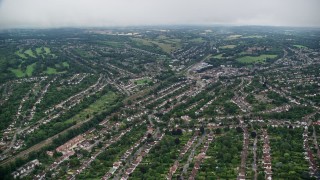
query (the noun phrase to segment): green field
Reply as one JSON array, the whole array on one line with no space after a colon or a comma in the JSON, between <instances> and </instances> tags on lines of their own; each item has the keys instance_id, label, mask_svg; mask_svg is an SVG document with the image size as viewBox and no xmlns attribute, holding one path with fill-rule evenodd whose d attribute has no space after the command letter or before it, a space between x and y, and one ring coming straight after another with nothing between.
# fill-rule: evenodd
<instances>
[{"instance_id":1,"label":"green field","mask_svg":"<svg viewBox=\"0 0 320 180\"><path fill-rule=\"evenodd\" d=\"M231 35L226 38L228 40L234 40L239 38L243 36L241 35Z\"/></svg>"},{"instance_id":2,"label":"green field","mask_svg":"<svg viewBox=\"0 0 320 180\"><path fill-rule=\"evenodd\" d=\"M74 49L75 52L80 56L84 58L90 58L94 57L91 53L86 50L80 49Z\"/></svg>"},{"instance_id":3,"label":"green field","mask_svg":"<svg viewBox=\"0 0 320 180\"><path fill-rule=\"evenodd\" d=\"M20 52L23 50L19 50L15 52L16 55L23 59L27 59L26 55L23 53Z\"/></svg>"},{"instance_id":4,"label":"green field","mask_svg":"<svg viewBox=\"0 0 320 180\"><path fill-rule=\"evenodd\" d=\"M249 36L245 36L241 38L264 38L266 36L256 35L251 35Z\"/></svg>"},{"instance_id":5,"label":"green field","mask_svg":"<svg viewBox=\"0 0 320 180\"><path fill-rule=\"evenodd\" d=\"M242 52L237 54L242 55L248 55L249 53L245 51Z\"/></svg>"},{"instance_id":6,"label":"green field","mask_svg":"<svg viewBox=\"0 0 320 180\"><path fill-rule=\"evenodd\" d=\"M192 42L199 43L205 42L206 41L202 38L197 38L189 40Z\"/></svg>"},{"instance_id":7,"label":"green field","mask_svg":"<svg viewBox=\"0 0 320 180\"><path fill-rule=\"evenodd\" d=\"M45 72L45 73L50 75L51 74L57 74L58 73L56 69L54 68L48 67L46 71Z\"/></svg>"},{"instance_id":8,"label":"green field","mask_svg":"<svg viewBox=\"0 0 320 180\"><path fill-rule=\"evenodd\" d=\"M34 63L32 64L27 66L26 70L25 74L26 72L26 75L30 77L31 75L32 77L32 74L36 65L36 63Z\"/></svg>"},{"instance_id":9,"label":"green field","mask_svg":"<svg viewBox=\"0 0 320 180\"><path fill-rule=\"evenodd\" d=\"M51 55L52 57L56 57L55 54L52 54L50 48L46 47L37 47L35 51L35 53L32 49L28 49L24 51L25 50L21 49L15 52L16 55L23 59L28 59L28 57L37 58L37 56L42 56L44 58L45 56L43 55Z\"/></svg>"},{"instance_id":10,"label":"green field","mask_svg":"<svg viewBox=\"0 0 320 180\"><path fill-rule=\"evenodd\" d=\"M91 116L92 115L96 114L110 107L118 97L116 93L110 91L97 100L88 107L84 109L79 113L67 121L80 121L85 120L87 115Z\"/></svg>"},{"instance_id":11,"label":"green field","mask_svg":"<svg viewBox=\"0 0 320 180\"><path fill-rule=\"evenodd\" d=\"M65 68L69 68L69 66L68 62L64 61L66 62L64 62L60 64L55 64L55 67L58 68L64 67Z\"/></svg>"},{"instance_id":12,"label":"green field","mask_svg":"<svg viewBox=\"0 0 320 180\"><path fill-rule=\"evenodd\" d=\"M34 69L36 65L36 63L34 63L32 64L27 66L26 70L27 71L23 72L20 65L19 68L15 69L11 68L9 70L16 75L16 77L20 78L23 77L28 76L28 77L32 76Z\"/></svg>"},{"instance_id":13,"label":"green field","mask_svg":"<svg viewBox=\"0 0 320 180\"><path fill-rule=\"evenodd\" d=\"M177 49L171 45L173 44L169 44L161 43L153 41L152 43L158 45L164 52L169 53L174 50Z\"/></svg>"},{"instance_id":14,"label":"green field","mask_svg":"<svg viewBox=\"0 0 320 180\"><path fill-rule=\"evenodd\" d=\"M31 49L29 49L24 52L24 53L30 56L31 57L36 58L36 56Z\"/></svg>"},{"instance_id":15,"label":"green field","mask_svg":"<svg viewBox=\"0 0 320 180\"><path fill-rule=\"evenodd\" d=\"M68 67L69 69L69 65L68 62L63 62L62 65L64 67Z\"/></svg>"},{"instance_id":16,"label":"green field","mask_svg":"<svg viewBox=\"0 0 320 180\"><path fill-rule=\"evenodd\" d=\"M47 55L50 54L51 54L51 52L50 48L46 47L44 47L44 50Z\"/></svg>"},{"instance_id":17,"label":"green field","mask_svg":"<svg viewBox=\"0 0 320 180\"><path fill-rule=\"evenodd\" d=\"M139 79L141 80L137 80L136 79L135 84L140 85L144 85L149 83L153 81L149 79Z\"/></svg>"},{"instance_id":18,"label":"green field","mask_svg":"<svg viewBox=\"0 0 320 180\"><path fill-rule=\"evenodd\" d=\"M232 49L236 47L236 45L224 45L226 46L222 46L219 48L224 49Z\"/></svg>"},{"instance_id":19,"label":"green field","mask_svg":"<svg viewBox=\"0 0 320 180\"><path fill-rule=\"evenodd\" d=\"M110 41L98 41L97 44L104 45L105 46L109 46L115 48L120 48L124 47L124 44L120 42Z\"/></svg>"},{"instance_id":20,"label":"green field","mask_svg":"<svg viewBox=\"0 0 320 180\"><path fill-rule=\"evenodd\" d=\"M41 55L43 51L43 48L42 47L38 47L37 49L36 47L36 53L37 55Z\"/></svg>"},{"instance_id":21,"label":"green field","mask_svg":"<svg viewBox=\"0 0 320 180\"><path fill-rule=\"evenodd\" d=\"M221 56L224 54L220 54L213 56L214 58L219 59L223 59L225 58Z\"/></svg>"},{"instance_id":22,"label":"green field","mask_svg":"<svg viewBox=\"0 0 320 180\"><path fill-rule=\"evenodd\" d=\"M147 46L152 46L156 45L161 48L164 52L169 53L172 51L176 50L177 48L181 47L180 40L178 39L171 39L173 40L167 39L160 39L158 40L162 42L160 42L153 40L138 38L132 38L130 39L134 41L138 44L139 44ZM164 36L160 38L164 38L166 36Z\"/></svg>"},{"instance_id":23,"label":"green field","mask_svg":"<svg viewBox=\"0 0 320 180\"><path fill-rule=\"evenodd\" d=\"M294 47L299 48L308 48L306 46L300 45L293 45Z\"/></svg>"},{"instance_id":24,"label":"green field","mask_svg":"<svg viewBox=\"0 0 320 180\"><path fill-rule=\"evenodd\" d=\"M25 76L25 74L20 68L18 69L14 69L10 68L9 70L13 73L14 73L16 77L20 78Z\"/></svg>"},{"instance_id":25,"label":"green field","mask_svg":"<svg viewBox=\"0 0 320 180\"><path fill-rule=\"evenodd\" d=\"M268 58L272 59L277 57L277 55L271 55L263 54L259 56L245 56L237 59L238 62L245 63L249 63L247 64L254 63L261 63L266 62L264 61Z\"/></svg>"},{"instance_id":26,"label":"green field","mask_svg":"<svg viewBox=\"0 0 320 180\"><path fill-rule=\"evenodd\" d=\"M59 71L58 73L57 69L49 67L48 66L46 71L43 72L49 75L56 74L60 74L68 72L66 71ZM59 64L58 66L60 66Z\"/></svg>"},{"instance_id":27,"label":"green field","mask_svg":"<svg viewBox=\"0 0 320 180\"><path fill-rule=\"evenodd\" d=\"M141 44L147 46L152 46L152 43L145 39L139 38L132 38L130 39L136 42L136 43Z\"/></svg>"}]
</instances>

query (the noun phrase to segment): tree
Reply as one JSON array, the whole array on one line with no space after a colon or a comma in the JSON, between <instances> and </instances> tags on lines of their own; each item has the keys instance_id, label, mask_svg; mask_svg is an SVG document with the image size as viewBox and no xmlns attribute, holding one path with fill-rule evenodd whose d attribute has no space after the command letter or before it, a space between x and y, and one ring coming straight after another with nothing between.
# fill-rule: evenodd
<instances>
[{"instance_id":1,"label":"tree","mask_svg":"<svg viewBox=\"0 0 320 180\"><path fill-rule=\"evenodd\" d=\"M251 133L251 137L254 138L255 138L257 134L255 133L257 132L253 131Z\"/></svg>"},{"instance_id":2,"label":"tree","mask_svg":"<svg viewBox=\"0 0 320 180\"><path fill-rule=\"evenodd\" d=\"M205 130L203 126L201 126L200 129L201 134L204 134L205 132Z\"/></svg>"},{"instance_id":3,"label":"tree","mask_svg":"<svg viewBox=\"0 0 320 180\"><path fill-rule=\"evenodd\" d=\"M173 129L172 131L172 135L182 135L182 133L183 133L181 129L175 129L177 130Z\"/></svg>"},{"instance_id":4,"label":"tree","mask_svg":"<svg viewBox=\"0 0 320 180\"><path fill-rule=\"evenodd\" d=\"M63 155L61 152L54 151L53 157L56 157L54 158L59 157Z\"/></svg>"},{"instance_id":5,"label":"tree","mask_svg":"<svg viewBox=\"0 0 320 180\"><path fill-rule=\"evenodd\" d=\"M70 167L75 167L79 165L80 165L80 160L76 158L72 158L70 161Z\"/></svg>"},{"instance_id":6,"label":"tree","mask_svg":"<svg viewBox=\"0 0 320 180\"><path fill-rule=\"evenodd\" d=\"M175 139L175 143L176 145L180 144L180 139L178 138Z\"/></svg>"},{"instance_id":7,"label":"tree","mask_svg":"<svg viewBox=\"0 0 320 180\"><path fill-rule=\"evenodd\" d=\"M240 127L237 127L236 130L238 133L242 133L243 131L244 130Z\"/></svg>"}]
</instances>

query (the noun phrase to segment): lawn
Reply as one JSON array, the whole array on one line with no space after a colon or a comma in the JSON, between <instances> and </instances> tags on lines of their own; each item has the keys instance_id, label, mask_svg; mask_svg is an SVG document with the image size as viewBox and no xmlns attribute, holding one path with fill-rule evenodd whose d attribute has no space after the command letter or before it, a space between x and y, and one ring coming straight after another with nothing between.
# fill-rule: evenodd
<instances>
[{"instance_id":1,"label":"lawn","mask_svg":"<svg viewBox=\"0 0 320 180\"><path fill-rule=\"evenodd\" d=\"M13 73L14 73L16 77L21 78L21 77L25 77L26 75L30 77L31 75L32 77L32 74L36 65L36 63L34 63L32 64L27 66L27 67L25 72L22 71L21 66L20 64L19 68L15 69L11 68L9 70Z\"/></svg>"},{"instance_id":2,"label":"lawn","mask_svg":"<svg viewBox=\"0 0 320 180\"><path fill-rule=\"evenodd\" d=\"M36 63L34 63L32 64L27 66L25 74L30 77L31 76L32 76L34 69L36 65Z\"/></svg>"},{"instance_id":3,"label":"lawn","mask_svg":"<svg viewBox=\"0 0 320 180\"><path fill-rule=\"evenodd\" d=\"M245 51L242 52L237 54L242 55L248 55L249 53Z\"/></svg>"},{"instance_id":4,"label":"lawn","mask_svg":"<svg viewBox=\"0 0 320 180\"><path fill-rule=\"evenodd\" d=\"M200 37L200 38L191 39L190 41L192 42L199 43L205 42L205 40L204 39Z\"/></svg>"},{"instance_id":5,"label":"lawn","mask_svg":"<svg viewBox=\"0 0 320 180\"><path fill-rule=\"evenodd\" d=\"M223 59L225 58L221 56L224 54L220 54L213 56L214 58L219 59Z\"/></svg>"},{"instance_id":6,"label":"lawn","mask_svg":"<svg viewBox=\"0 0 320 180\"><path fill-rule=\"evenodd\" d=\"M50 48L46 47L37 47L34 53L32 50L33 49L28 49L24 51L22 50L24 49L21 49L15 52L16 55L23 59L28 59L28 55L30 57L37 58L37 56L42 56L44 59L44 55L51 55L52 57L56 57L55 54L51 54L51 52Z\"/></svg>"},{"instance_id":7,"label":"lawn","mask_svg":"<svg viewBox=\"0 0 320 180\"><path fill-rule=\"evenodd\" d=\"M155 41L147 39L137 38L131 38L131 39L139 44L141 44L147 46L151 46L156 45L161 48L164 52L169 53L172 51L176 50L177 48L181 47L181 46L180 42L178 42L167 40L160 39L162 42ZM176 38L175 40L177 40ZM163 42L164 40L164 44Z\"/></svg>"},{"instance_id":8,"label":"lawn","mask_svg":"<svg viewBox=\"0 0 320 180\"><path fill-rule=\"evenodd\" d=\"M37 49L36 47L36 53L37 55L41 55L43 51L43 48L42 47L38 47Z\"/></svg>"},{"instance_id":9,"label":"lawn","mask_svg":"<svg viewBox=\"0 0 320 180\"><path fill-rule=\"evenodd\" d=\"M36 56L31 49L29 49L24 52L24 53L30 56L31 57L36 58Z\"/></svg>"},{"instance_id":10,"label":"lawn","mask_svg":"<svg viewBox=\"0 0 320 180\"><path fill-rule=\"evenodd\" d=\"M173 44L167 44L158 42L152 41L152 43L158 45L164 52L169 53L174 50L177 49L171 45Z\"/></svg>"},{"instance_id":11,"label":"lawn","mask_svg":"<svg viewBox=\"0 0 320 180\"><path fill-rule=\"evenodd\" d=\"M226 46L222 46L219 48L224 49L232 49L236 47L236 45L224 45Z\"/></svg>"},{"instance_id":12,"label":"lawn","mask_svg":"<svg viewBox=\"0 0 320 180\"><path fill-rule=\"evenodd\" d=\"M23 59L27 59L26 55L23 53L20 52L23 50L19 50L14 53L19 56L19 57Z\"/></svg>"},{"instance_id":13,"label":"lawn","mask_svg":"<svg viewBox=\"0 0 320 180\"><path fill-rule=\"evenodd\" d=\"M308 48L306 46L300 45L293 45L294 47L299 48Z\"/></svg>"},{"instance_id":14,"label":"lawn","mask_svg":"<svg viewBox=\"0 0 320 180\"><path fill-rule=\"evenodd\" d=\"M10 68L9 70L14 73L16 77L20 78L25 76L25 74L20 68L16 69L14 69Z\"/></svg>"},{"instance_id":15,"label":"lawn","mask_svg":"<svg viewBox=\"0 0 320 180\"><path fill-rule=\"evenodd\" d=\"M50 54L51 54L51 52L50 48L46 47L44 47L44 50L47 55Z\"/></svg>"},{"instance_id":16,"label":"lawn","mask_svg":"<svg viewBox=\"0 0 320 180\"><path fill-rule=\"evenodd\" d=\"M262 38L266 36L256 35L251 35L249 36L245 36L241 38Z\"/></svg>"},{"instance_id":17,"label":"lawn","mask_svg":"<svg viewBox=\"0 0 320 180\"><path fill-rule=\"evenodd\" d=\"M124 47L124 43L120 42L110 41L98 41L98 44L109 46L115 48L120 48Z\"/></svg>"},{"instance_id":18,"label":"lawn","mask_svg":"<svg viewBox=\"0 0 320 180\"><path fill-rule=\"evenodd\" d=\"M229 36L225 39L230 40L232 40L237 39L243 36L241 35L231 35Z\"/></svg>"},{"instance_id":19,"label":"lawn","mask_svg":"<svg viewBox=\"0 0 320 180\"><path fill-rule=\"evenodd\" d=\"M47 70L44 72L47 74L57 74L58 73L56 69L54 68L47 67Z\"/></svg>"},{"instance_id":20,"label":"lawn","mask_svg":"<svg viewBox=\"0 0 320 180\"><path fill-rule=\"evenodd\" d=\"M152 43L145 39L139 38L132 38L130 39L138 43L139 44L141 44L147 46L152 46Z\"/></svg>"},{"instance_id":21,"label":"lawn","mask_svg":"<svg viewBox=\"0 0 320 180\"><path fill-rule=\"evenodd\" d=\"M139 79L141 80L137 80L136 79L135 84L140 85L144 85L149 83L153 81L149 79Z\"/></svg>"},{"instance_id":22,"label":"lawn","mask_svg":"<svg viewBox=\"0 0 320 180\"><path fill-rule=\"evenodd\" d=\"M68 67L69 69L69 65L68 62L63 62L62 65L64 67Z\"/></svg>"},{"instance_id":23,"label":"lawn","mask_svg":"<svg viewBox=\"0 0 320 180\"><path fill-rule=\"evenodd\" d=\"M110 107L115 101L118 97L117 94L111 91L108 92L108 93L104 95L86 108L81 111L81 112L74 116L70 119L67 121L81 121L86 119L87 117L85 116L89 115L91 116L100 112Z\"/></svg>"},{"instance_id":24,"label":"lawn","mask_svg":"<svg viewBox=\"0 0 320 180\"><path fill-rule=\"evenodd\" d=\"M266 62L264 61L268 58L272 59L277 57L277 55L271 55L263 54L259 56L245 56L237 59L238 62L245 63L249 63L247 64L254 63L261 63Z\"/></svg>"},{"instance_id":25,"label":"lawn","mask_svg":"<svg viewBox=\"0 0 320 180\"><path fill-rule=\"evenodd\" d=\"M86 50L80 49L75 49L74 51L79 55L84 58L90 58L94 57L91 53Z\"/></svg>"}]
</instances>

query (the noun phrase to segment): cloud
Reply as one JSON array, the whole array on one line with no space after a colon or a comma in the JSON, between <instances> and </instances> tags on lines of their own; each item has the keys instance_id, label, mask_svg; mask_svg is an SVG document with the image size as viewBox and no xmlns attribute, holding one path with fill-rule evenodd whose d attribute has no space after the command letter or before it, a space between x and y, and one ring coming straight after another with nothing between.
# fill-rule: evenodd
<instances>
[{"instance_id":1,"label":"cloud","mask_svg":"<svg viewBox=\"0 0 320 180\"><path fill-rule=\"evenodd\" d=\"M25 27L36 27L45 28L49 27L114 26L143 25L192 24L220 24L243 25L266 25L289 26L320 26L320 11L317 10L320 5L320 0L4 0L0 1L0 28Z\"/></svg>"}]
</instances>

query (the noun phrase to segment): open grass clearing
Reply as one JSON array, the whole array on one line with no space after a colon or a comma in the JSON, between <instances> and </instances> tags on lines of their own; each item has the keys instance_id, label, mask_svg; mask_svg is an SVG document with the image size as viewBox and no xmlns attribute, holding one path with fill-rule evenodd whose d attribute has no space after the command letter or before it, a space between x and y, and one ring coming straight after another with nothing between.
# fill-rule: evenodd
<instances>
[{"instance_id":1,"label":"open grass clearing","mask_svg":"<svg viewBox=\"0 0 320 180\"><path fill-rule=\"evenodd\" d=\"M51 52L50 48L46 47L44 47L44 50L47 55L50 54L51 54Z\"/></svg>"},{"instance_id":2,"label":"open grass clearing","mask_svg":"<svg viewBox=\"0 0 320 180\"><path fill-rule=\"evenodd\" d=\"M25 74L20 68L16 69L14 69L10 68L9 70L13 73L14 73L16 77L20 78L25 76Z\"/></svg>"},{"instance_id":3,"label":"open grass clearing","mask_svg":"<svg viewBox=\"0 0 320 180\"><path fill-rule=\"evenodd\" d=\"M224 45L226 46L222 46L219 48L224 49L232 49L236 47L236 45Z\"/></svg>"},{"instance_id":4,"label":"open grass clearing","mask_svg":"<svg viewBox=\"0 0 320 180\"><path fill-rule=\"evenodd\" d=\"M57 70L54 68L48 67L46 71L45 72L45 73L50 75L53 74L57 74Z\"/></svg>"},{"instance_id":5,"label":"open grass clearing","mask_svg":"<svg viewBox=\"0 0 320 180\"><path fill-rule=\"evenodd\" d=\"M167 44L156 42L151 42L154 44L158 45L164 52L169 53L172 51L173 51L177 48L175 47L171 44Z\"/></svg>"},{"instance_id":6,"label":"open grass clearing","mask_svg":"<svg viewBox=\"0 0 320 180\"><path fill-rule=\"evenodd\" d=\"M91 58L95 56L91 54L92 53L86 50L80 49L76 49L73 51L77 52L75 53L84 58Z\"/></svg>"},{"instance_id":7,"label":"open grass clearing","mask_svg":"<svg viewBox=\"0 0 320 180\"><path fill-rule=\"evenodd\" d=\"M200 43L206 42L205 41L203 38L199 37L200 38L195 38L190 40L191 42Z\"/></svg>"},{"instance_id":8,"label":"open grass clearing","mask_svg":"<svg viewBox=\"0 0 320 180\"><path fill-rule=\"evenodd\" d=\"M41 55L43 52L43 48L42 47L38 47L37 49L36 47L36 53L37 55Z\"/></svg>"},{"instance_id":9,"label":"open grass clearing","mask_svg":"<svg viewBox=\"0 0 320 180\"><path fill-rule=\"evenodd\" d=\"M238 58L237 61L243 63L249 63L247 64L254 63L264 63L268 57L269 58L272 59L277 57L277 55L271 55L263 54L259 56L246 56Z\"/></svg>"},{"instance_id":10,"label":"open grass clearing","mask_svg":"<svg viewBox=\"0 0 320 180\"><path fill-rule=\"evenodd\" d=\"M69 69L69 65L68 62L63 62L62 65L64 67L68 67Z\"/></svg>"},{"instance_id":11,"label":"open grass clearing","mask_svg":"<svg viewBox=\"0 0 320 180\"><path fill-rule=\"evenodd\" d=\"M111 91L109 91L109 92L98 99L88 107L84 109L79 113L68 120L66 121L72 121L70 122L77 121L82 121L86 119L88 114L90 116L91 116L100 112L110 107L115 101L118 97L116 93Z\"/></svg>"},{"instance_id":12,"label":"open grass clearing","mask_svg":"<svg viewBox=\"0 0 320 180\"><path fill-rule=\"evenodd\" d=\"M244 36L241 38L264 38L266 36L256 35L252 35L248 36Z\"/></svg>"},{"instance_id":13,"label":"open grass clearing","mask_svg":"<svg viewBox=\"0 0 320 180\"><path fill-rule=\"evenodd\" d=\"M24 53L30 56L31 57L36 58L37 57L33 52L31 49L29 49L24 52Z\"/></svg>"},{"instance_id":14,"label":"open grass clearing","mask_svg":"<svg viewBox=\"0 0 320 180\"><path fill-rule=\"evenodd\" d=\"M26 70L25 74L26 72L26 75L30 77L31 76L32 76L34 70L36 65L36 63L34 63L32 64L27 66Z\"/></svg>"},{"instance_id":15,"label":"open grass clearing","mask_svg":"<svg viewBox=\"0 0 320 180\"><path fill-rule=\"evenodd\" d=\"M308 48L306 46L300 45L293 45L294 47L302 49L300 48Z\"/></svg>"},{"instance_id":16,"label":"open grass clearing","mask_svg":"<svg viewBox=\"0 0 320 180\"><path fill-rule=\"evenodd\" d=\"M152 43L145 39L139 38L132 38L130 39L136 42L136 43L141 44L147 46L152 46Z\"/></svg>"},{"instance_id":17,"label":"open grass clearing","mask_svg":"<svg viewBox=\"0 0 320 180\"><path fill-rule=\"evenodd\" d=\"M29 77L32 76L34 69L36 65L36 63L34 63L32 64L27 66L25 73L21 68L21 64L18 69L9 68L10 71L15 74L15 76L19 78L27 76Z\"/></svg>"},{"instance_id":18,"label":"open grass clearing","mask_svg":"<svg viewBox=\"0 0 320 180\"><path fill-rule=\"evenodd\" d=\"M230 35L225 39L230 40L234 40L242 37L242 35L241 35L235 34L237 35Z\"/></svg>"},{"instance_id":19,"label":"open grass clearing","mask_svg":"<svg viewBox=\"0 0 320 180\"><path fill-rule=\"evenodd\" d=\"M213 58L218 59L224 59L223 54L220 54L213 56Z\"/></svg>"},{"instance_id":20,"label":"open grass clearing","mask_svg":"<svg viewBox=\"0 0 320 180\"><path fill-rule=\"evenodd\" d=\"M175 40L166 39L166 40L161 39L158 41L163 41L161 42L156 41L152 40L139 38L131 38L132 40L141 45L149 46L153 46L155 45L161 48L164 52L169 53L172 51L176 50L176 49L181 47L180 40L175 39ZM180 42L175 42L175 41L179 41Z\"/></svg>"},{"instance_id":21,"label":"open grass clearing","mask_svg":"<svg viewBox=\"0 0 320 180\"><path fill-rule=\"evenodd\" d=\"M22 53L22 50L19 50L15 52L16 55L23 59L28 59L24 53Z\"/></svg>"},{"instance_id":22,"label":"open grass clearing","mask_svg":"<svg viewBox=\"0 0 320 180\"><path fill-rule=\"evenodd\" d=\"M135 81L134 83L138 85L144 85L152 82L152 80L146 78L144 79L140 79Z\"/></svg>"}]
</instances>

